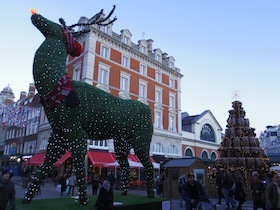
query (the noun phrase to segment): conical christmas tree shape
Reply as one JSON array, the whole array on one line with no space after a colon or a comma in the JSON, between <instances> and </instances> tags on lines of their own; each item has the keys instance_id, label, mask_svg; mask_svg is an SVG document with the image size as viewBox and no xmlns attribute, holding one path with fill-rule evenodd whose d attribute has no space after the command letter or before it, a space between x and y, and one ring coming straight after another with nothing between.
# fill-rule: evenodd
<instances>
[{"instance_id":1,"label":"conical christmas tree shape","mask_svg":"<svg viewBox=\"0 0 280 210\"><path fill-rule=\"evenodd\" d=\"M269 157L268 159L264 152L264 149L259 146L259 141L257 137L256 139L255 129L250 127L249 119L245 118L245 112L240 101L232 101L232 110L229 110L229 116L227 120L227 128L225 131L225 137L221 144L219 149L220 157L215 160L215 166L230 171L235 172L239 172L242 174L246 174L243 172L248 172L257 171L262 174L268 173L269 169Z\"/></svg>"}]
</instances>

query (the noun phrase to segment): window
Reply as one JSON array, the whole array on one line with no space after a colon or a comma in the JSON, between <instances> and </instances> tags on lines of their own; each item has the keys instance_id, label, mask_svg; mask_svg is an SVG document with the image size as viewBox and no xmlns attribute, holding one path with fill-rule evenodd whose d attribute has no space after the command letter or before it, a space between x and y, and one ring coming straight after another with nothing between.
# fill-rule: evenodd
<instances>
[{"instance_id":1,"label":"window","mask_svg":"<svg viewBox=\"0 0 280 210\"><path fill-rule=\"evenodd\" d=\"M125 92L129 92L129 80L130 78L128 77L130 76L122 73L121 74L120 89Z\"/></svg>"},{"instance_id":2,"label":"window","mask_svg":"<svg viewBox=\"0 0 280 210\"><path fill-rule=\"evenodd\" d=\"M162 102L162 91L160 90L156 90L155 95L155 102L159 104L163 103Z\"/></svg>"},{"instance_id":3,"label":"window","mask_svg":"<svg viewBox=\"0 0 280 210\"><path fill-rule=\"evenodd\" d=\"M170 68L173 69L174 69L174 63L170 62L169 65Z\"/></svg>"},{"instance_id":4,"label":"window","mask_svg":"<svg viewBox=\"0 0 280 210\"><path fill-rule=\"evenodd\" d=\"M202 127L200 135L200 139L203 140L213 142L215 142L215 136L214 131L211 125L208 124L204 124Z\"/></svg>"},{"instance_id":5,"label":"window","mask_svg":"<svg viewBox=\"0 0 280 210\"><path fill-rule=\"evenodd\" d=\"M141 64L140 65L140 74L145 75L146 77L147 73L147 67L145 65Z\"/></svg>"},{"instance_id":6,"label":"window","mask_svg":"<svg viewBox=\"0 0 280 210\"><path fill-rule=\"evenodd\" d=\"M142 46L141 47L141 52L145 54L146 54L146 47Z\"/></svg>"},{"instance_id":7,"label":"window","mask_svg":"<svg viewBox=\"0 0 280 210\"><path fill-rule=\"evenodd\" d=\"M169 81L169 85L171 88L175 88L175 84L174 79L170 78Z\"/></svg>"},{"instance_id":8,"label":"window","mask_svg":"<svg viewBox=\"0 0 280 210\"><path fill-rule=\"evenodd\" d=\"M157 55L156 53L155 60L159 62L161 57L158 53Z\"/></svg>"},{"instance_id":9,"label":"window","mask_svg":"<svg viewBox=\"0 0 280 210\"><path fill-rule=\"evenodd\" d=\"M102 26L101 29L104 33L108 34L109 32L109 27L107 26Z\"/></svg>"},{"instance_id":10,"label":"window","mask_svg":"<svg viewBox=\"0 0 280 210\"><path fill-rule=\"evenodd\" d=\"M155 111L155 120L154 124L155 122L155 127L158 128L162 128L162 112L160 111Z\"/></svg>"},{"instance_id":11,"label":"window","mask_svg":"<svg viewBox=\"0 0 280 210\"><path fill-rule=\"evenodd\" d=\"M124 43L127 44L129 43L129 38L126 36L124 36Z\"/></svg>"},{"instance_id":12,"label":"window","mask_svg":"<svg viewBox=\"0 0 280 210\"><path fill-rule=\"evenodd\" d=\"M216 159L217 156L216 156L215 152L212 152L211 155L211 159L214 159L212 160Z\"/></svg>"},{"instance_id":13,"label":"window","mask_svg":"<svg viewBox=\"0 0 280 210\"><path fill-rule=\"evenodd\" d=\"M81 66L82 65L79 65L75 67L73 71L73 80L79 81L80 80Z\"/></svg>"},{"instance_id":14,"label":"window","mask_svg":"<svg viewBox=\"0 0 280 210\"><path fill-rule=\"evenodd\" d=\"M147 98L147 89L146 84L140 83L139 88L139 96L142 98Z\"/></svg>"},{"instance_id":15,"label":"window","mask_svg":"<svg viewBox=\"0 0 280 210\"><path fill-rule=\"evenodd\" d=\"M178 154L179 152L176 146L175 145L171 145L169 148L169 154L179 155Z\"/></svg>"},{"instance_id":16,"label":"window","mask_svg":"<svg viewBox=\"0 0 280 210\"><path fill-rule=\"evenodd\" d=\"M193 154L192 150L188 148L189 149L186 149L184 156L189 157L193 157Z\"/></svg>"},{"instance_id":17,"label":"window","mask_svg":"<svg viewBox=\"0 0 280 210\"><path fill-rule=\"evenodd\" d=\"M155 77L155 79L157 82L161 82L161 73L160 72L156 72Z\"/></svg>"},{"instance_id":18,"label":"window","mask_svg":"<svg viewBox=\"0 0 280 210\"><path fill-rule=\"evenodd\" d=\"M129 58L127 56L123 56L122 59L122 64L123 66L128 68L129 66Z\"/></svg>"},{"instance_id":19,"label":"window","mask_svg":"<svg viewBox=\"0 0 280 210\"><path fill-rule=\"evenodd\" d=\"M171 131L175 131L176 130L175 123L175 116L174 115L170 115L169 120L169 130Z\"/></svg>"},{"instance_id":20,"label":"window","mask_svg":"<svg viewBox=\"0 0 280 210\"><path fill-rule=\"evenodd\" d=\"M208 158L208 153L205 151L203 151L201 157L204 158Z\"/></svg>"},{"instance_id":21,"label":"window","mask_svg":"<svg viewBox=\"0 0 280 210\"><path fill-rule=\"evenodd\" d=\"M109 75L107 70L105 69L101 69L103 68L99 69L98 82L103 84L108 85L108 79Z\"/></svg>"},{"instance_id":22,"label":"window","mask_svg":"<svg viewBox=\"0 0 280 210\"><path fill-rule=\"evenodd\" d=\"M171 108L175 108L175 96L174 95L170 95L169 100L169 107Z\"/></svg>"},{"instance_id":23,"label":"window","mask_svg":"<svg viewBox=\"0 0 280 210\"><path fill-rule=\"evenodd\" d=\"M155 153L159 153L163 154L164 153L164 149L162 144L161 143L157 143L154 145L153 152Z\"/></svg>"},{"instance_id":24,"label":"window","mask_svg":"<svg viewBox=\"0 0 280 210\"><path fill-rule=\"evenodd\" d=\"M107 59L109 59L109 48L104 46L101 46L101 56Z\"/></svg>"},{"instance_id":25,"label":"window","mask_svg":"<svg viewBox=\"0 0 280 210\"><path fill-rule=\"evenodd\" d=\"M88 143L89 148L99 148L99 149L101 148L106 149L108 146L107 140L89 140Z\"/></svg>"}]
</instances>

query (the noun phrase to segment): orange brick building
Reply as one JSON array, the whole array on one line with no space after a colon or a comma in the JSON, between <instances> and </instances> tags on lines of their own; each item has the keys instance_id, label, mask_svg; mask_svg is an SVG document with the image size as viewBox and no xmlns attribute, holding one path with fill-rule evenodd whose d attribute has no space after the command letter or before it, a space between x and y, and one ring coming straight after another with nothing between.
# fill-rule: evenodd
<instances>
[{"instance_id":1,"label":"orange brick building","mask_svg":"<svg viewBox=\"0 0 280 210\"><path fill-rule=\"evenodd\" d=\"M120 35L112 31L112 25L106 26L90 26L91 32L79 41L83 46L84 52L80 57L76 58L69 57L67 61L68 74L75 80L83 81L121 98L126 99L138 100L150 106L153 115L154 129L154 134L151 145L150 155L156 156L175 157L182 157L181 112L181 81L182 75L179 69L175 67L175 60L172 56L168 56L159 49L152 49L153 40L139 40L137 44L133 43L131 39L132 34L128 29L122 30ZM86 23L91 20L83 17L78 22ZM113 143L107 140L109 149L113 151ZM93 141L93 145L99 144Z\"/></svg>"}]
</instances>

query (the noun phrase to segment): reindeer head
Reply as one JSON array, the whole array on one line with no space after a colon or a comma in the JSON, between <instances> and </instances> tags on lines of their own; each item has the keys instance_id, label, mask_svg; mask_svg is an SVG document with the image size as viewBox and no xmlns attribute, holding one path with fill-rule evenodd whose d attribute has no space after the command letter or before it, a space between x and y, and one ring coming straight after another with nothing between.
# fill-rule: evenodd
<instances>
[{"instance_id":1,"label":"reindeer head","mask_svg":"<svg viewBox=\"0 0 280 210\"><path fill-rule=\"evenodd\" d=\"M65 21L61 18L59 19L60 25L51 21L36 13L36 12L33 8L32 11L32 15L31 19L34 26L36 26L39 31L44 35L46 39L51 38L61 40L63 39L66 45L67 53L74 57L78 56L82 53L82 49L81 45L77 42L77 39L89 32L90 32L90 29L88 28L84 30L75 32L74 29L77 26L89 26L95 24L102 26L108 25L112 23L116 20L116 17L111 21L107 23L103 23L109 19L114 11L115 7L115 5L107 17L100 19L101 15L103 14L103 10L102 10L93 17L91 22L84 24L76 24L69 26L66 25Z\"/></svg>"}]
</instances>

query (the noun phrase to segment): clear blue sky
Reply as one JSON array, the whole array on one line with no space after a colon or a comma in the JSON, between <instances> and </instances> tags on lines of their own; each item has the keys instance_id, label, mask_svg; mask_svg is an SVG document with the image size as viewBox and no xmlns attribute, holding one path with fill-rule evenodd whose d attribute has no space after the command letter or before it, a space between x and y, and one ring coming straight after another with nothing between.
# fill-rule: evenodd
<instances>
[{"instance_id":1,"label":"clear blue sky","mask_svg":"<svg viewBox=\"0 0 280 210\"><path fill-rule=\"evenodd\" d=\"M115 15L119 19L113 24L113 29L117 34L123 29L129 29L132 34L132 41L136 43L142 38L154 40L153 48L159 48L175 58L175 64L184 76L182 80L182 111L186 111L191 115L199 114L206 110L210 109L225 132L229 109L230 111L234 91L239 91L239 96L250 122L251 127L256 128L257 135L268 125L280 124L280 95L279 91L280 65L280 0L274 0L218 0L175 0L171 1L149 0L136 1L126 0L115 1L111 0L83 0L79 1L65 0L6 0L1 2L0 14L1 64L0 91L9 84L18 100L20 91L28 91L29 83L33 82L32 71L32 65L34 53L44 39L40 32L30 22L30 8L36 8L38 13L56 22L62 16L68 25L76 23L81 16L91 17L103 8L106 15L116 5Z\"/></svg>"}]
</instances>

